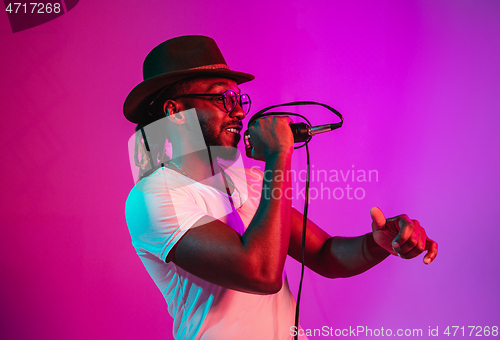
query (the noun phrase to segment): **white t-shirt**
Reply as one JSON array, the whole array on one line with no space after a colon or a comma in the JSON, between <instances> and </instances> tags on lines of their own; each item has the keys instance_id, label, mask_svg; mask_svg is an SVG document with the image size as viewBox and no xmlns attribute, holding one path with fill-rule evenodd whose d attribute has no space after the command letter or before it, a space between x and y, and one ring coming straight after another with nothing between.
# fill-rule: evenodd
<instances>
[{"instance_id":1,"label":"white t-shirt","mask_svg":"<svg viewBox=\"0 0 500 340\"><path fill-rule=\"evenodd\" d=\"M173 332L176 339L224 340L245 339L272 339L287 340L291 338L291 328L294 324L295 301L291 293L284 272L282 289L278 293L269 295L250 294L224 288L204 280L184 270L171 262L165 263L168 253L180 238L202 217L207 215L220 220L242 235L252 219L259 205L262 186L262 173L252 169L242 169L228 168L225 173L230 177L237 188L232 195L234 206L229 201L228 194L188 178L174 171L164 167L137 183L130 193L126 203L126 218L133 244L142 262L164 297L168 305L168 310L173 319Z\"/></svg>"}]
</instances>

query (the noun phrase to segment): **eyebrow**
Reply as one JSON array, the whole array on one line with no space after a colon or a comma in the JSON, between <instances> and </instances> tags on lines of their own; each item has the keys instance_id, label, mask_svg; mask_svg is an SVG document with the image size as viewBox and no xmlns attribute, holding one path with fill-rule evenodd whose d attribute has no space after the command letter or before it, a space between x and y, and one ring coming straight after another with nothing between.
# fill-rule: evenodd
<instances>
[{"instance_id":1,"label":"eyebrow","mask_svg":"<svg viewBox=\"0 0 500 340\"><path fill-rule=\"evenodd\" d=\"M223 82L218 82L213 84L212 84L207 91L209 92L211 90L215 87L217 87L217 86L229 88L228 84ZM237 87L238 93L239 94L241 94L241 90L238 88Z\"/></svg>"}]
</instances>

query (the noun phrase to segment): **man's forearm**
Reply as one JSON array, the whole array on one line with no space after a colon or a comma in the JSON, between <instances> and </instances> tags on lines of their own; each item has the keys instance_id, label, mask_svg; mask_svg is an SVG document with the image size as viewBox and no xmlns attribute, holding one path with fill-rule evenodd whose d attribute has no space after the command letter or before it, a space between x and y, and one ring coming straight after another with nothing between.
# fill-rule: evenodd
<instances>
[{"instance_id":1,"label":"man's forearm","mask_svg":"<svg viewBox=\"0 0 500 340\"><path fill-rule=\"evenodd\" d=\"M325 243L321 251L319 260L322 265L319 274L327 277L334 278L348 277L357 275L371 268L379 263L389 256L389 253L375 243L371 232L365 235L357 237L331 237Z\"/></svg>"},{"instance_id":2,"label":"man's forearm","mask_svg":"<svg viewBox=\"0 0 500 340\"><path fill-rule=\"evenodd\" d=\"M291 159L291 154L287 155L278 155L266 161L266 170L265 174L272 174L264 177L263 184L263 190L259 206L247 230L244 234L242 238L243 245L253 254L256 262L261 263L258 267L262 274L271 276L281 283L281 277L287 253L291 229L291 199L287 198L284 194L291 187L290 180L281 176L280 180L277 180L277 172L285 173L290 169Z\"/></svg>"}]
</instances>

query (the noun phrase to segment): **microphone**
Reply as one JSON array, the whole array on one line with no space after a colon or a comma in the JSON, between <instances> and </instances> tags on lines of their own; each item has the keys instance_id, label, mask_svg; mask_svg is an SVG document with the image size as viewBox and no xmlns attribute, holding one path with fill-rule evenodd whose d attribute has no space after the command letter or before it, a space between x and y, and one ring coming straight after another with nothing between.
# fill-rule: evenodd
<instances>
[{"instance_id":1,"label":"microphone","mask_svg":"<svg viewBox=\"0 0 500 340\"><path fill-rule=\"evenodd\" d=\"M308 141L309 139L318 134L331 131L341 127L343 122L338 123L321 125L312 127L305 123L301 122L302 123L296 123L290 124L294 139L294 143L299 143ZM244 137L245 149L252 149L251 139L248 130L244 132Z\"/></svg>"}]
</instances>

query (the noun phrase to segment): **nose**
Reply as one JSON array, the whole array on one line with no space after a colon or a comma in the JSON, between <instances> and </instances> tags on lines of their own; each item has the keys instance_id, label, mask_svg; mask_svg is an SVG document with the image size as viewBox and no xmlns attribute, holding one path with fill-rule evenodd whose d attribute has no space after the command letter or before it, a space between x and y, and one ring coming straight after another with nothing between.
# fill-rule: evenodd
<instances>
[{"instance_id":1,"label":"nose","mask_svg":"<svg viewBox=\"0 0 500 340\"><path fill-rule=\"evenodd\" d=\"M239 101L233 111L229 113L229 116L233 118L238 118L236 119L242 120L245 118L246 114L242 108Z\"/></svg>"}]
</instances>

